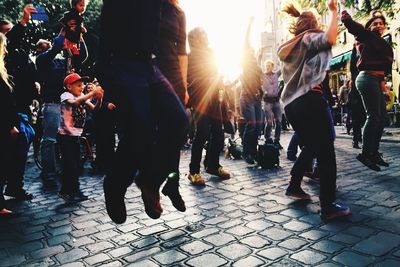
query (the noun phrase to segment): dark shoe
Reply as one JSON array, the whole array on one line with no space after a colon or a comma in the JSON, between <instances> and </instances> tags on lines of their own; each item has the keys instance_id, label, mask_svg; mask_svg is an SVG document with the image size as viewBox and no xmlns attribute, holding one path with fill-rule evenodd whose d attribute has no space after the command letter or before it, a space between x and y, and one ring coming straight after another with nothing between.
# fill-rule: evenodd
<instances>
[{"instance_id":1,"label":"dark shoe","mask_svg":"<svg viewBox=\"0 0 400 267\"><path fill-rule=\"evenodd\" d=\"M71 203L75 202L72 194L68 194L63 192L59 192L58 195L61 198L67 203Z\"/></svg>"},{"instance_id":2,"label":"dark shoe","mask_svg":"<svg viewBox=\"0 0 400 267\"><path fill-rule=\"evenodd\" d=\"M306 171L304 174L304 176L305 176L317 182L321 181L320 180L316 172L314 171L308 172L310 171Z\"/></svg>"},{"instance_id":3,"label":"dark shoe","mask_svg":"<svg viewBox=\"0 0 400 267\"><path fill-rule=\"evenodd\" d=\"M210 174L215 175L223 179L230 179L230 177L231 177L229 172L225 170L224 169L221 165L217 170L207 169L206 172Z\"/></svg>"},{"instance_id":4,"label":"dark shoe","mask_svg":"<svg viewBox=\"0 0 400 267\"><path fill-rule=\"evenodd\" d=\"M0 210L0 217L5 216L11 215L12 213L13 212L5 208L4 208Z\"/></svg>"},{"instance_id":5,"label":"dark shoe","mask_svg":"<svg viewBox=\"0 0 400 267\"><path fill-rule=\"evenodd\" d=\"M73 195L73 200L76 202L80 202L88 200L88 196L84 194L80 191L79 192Z\"/></svg>"},{"instance_id":6,"label":"dark shoe","mask_svg":"<svg viewBox=\"0 0 400 267\"><path fill-rule=\"evenodd\" d=\"M380 167L378 166L377 166L375 161L372 157L364 155L365 154L360 154L355 158L358 160L366 166L371 169L375 171L381 171Z\"/></svg>"},{"instance_id":7,"label":"dark shoe","mask_svg":"<svg viewBox=\"0 0 400 267\"><path fill-rule=\"evenodd\" d=\"M386 167L389 167L389 164L383 160L382 155L379 153L375 155L375 163L378 165Z\"/></svg>"},{"instance_id":8,"label":"dark shoe","mask_svg":"<svg viewBox=\"0 0 400 267\"><path fill-rule=\"evenodd\" d=\"M140 188L141 192L141 196L145 207L145 211L148 216L153 219L158 219L163 211L160 202L160 196L158 190L153 190L144 185L139 185L137 182L137 186Z\"/></svg>"},{"instance_id":9,"label":"dark shoe","mask_svg":"<svg viewBox=\"0 0 400 267\"><path fill-rule=\"evenodd\" d=\"M340 217L348 216L351 212L349 207L341 206L337 204L332 204L331 206L325 207L321 209L321 217L324 219L328 219L328 220Z\"/></svg>"},{"instance_id":10,"label":"dark shoe","mask_svg":"<svg viewBox=\"0 0 400 267\"><path fill-rule=\"evenodd\" d=\"M280 150L283 149L282 144L281 146L280 142L276 142L274 143L276 147Z\"/></svg>"},{"instance_id":11,"label":"dark shoe","mask_svg":"<svg viewBox=\"0 0 400 267\"><path fill-rule=\"evenodd\" d=\"M297 156L287 156L287 158L288 160L293 162L297 160Z\"/></svg>"},{"instance_id":12,"label":"dark shoe","mask_svg":"<svg viewBox=\"0 0 400 267\"><path fill-rule=\"evenodd\" d=\"M249 155L248 155L244 157L244 159L246 162L247 163L251 165L254 165L255 163L253 156Z\"/></svg>"},{"instance_id":13,"label":"dark shoe","mask_svg":"<svg viewBox=\"0 0 400 267\"><path fill-rule=\"evenodd\" d=\"M290 184L287 189L286 191L286 195L293 198L305 200L310 200L311 198L311 196L305 192L304 192L300 186L295 186L291 184Z\"/></svg>"},{"instance_id":14,"label":"dark shoe","mask_svg":"<svg viewBox=\"0 0 400 267\"><path fill-rule=\"evenodd\" d=\"M165 185L163 189L162 188L162 192L164 195L169 197L171 201L173 206L179 211L183 212L187 210L186 209L185 203L182 198L179 192L179 175L176 173L171 173L168 177Z\"/></svg>"},{"instance_id":15,"label":"dark shoe","mask_svg":"<svg viewBox=\"0 0 400 267\"><path fill-rule=\"evenodd\" d=\"M360 148L358 142L353 142L353 148L357 149L361 149L361 146Z\"/></svg>"},{"instance_id":16,"label":"dark shoe","mask_svg":"<svg viewBox=\"0 0 400 267\"><path fill-rule=\"evenodd\" d=\"M112 178L109 176L105 176L104 179L103 186L105 198L106 209L108 214L112 221L118 224L123 224L126 220L126 208L124 200L125 194L127 189L128 188L115 181L112 181Z\"/></svg>"},{"instance_id":17,"label":"dark shoe","mask_svg":"<svg viewBox=\"0 0 400 267\"><path fill-rule=\"evenodd\" d=\"M16 190L9 190L6 188L4 195L12 197L16 199L17 200L32 200L34 198L32 194L27 193L24 189Z\"/></svg>"}]
</instances>

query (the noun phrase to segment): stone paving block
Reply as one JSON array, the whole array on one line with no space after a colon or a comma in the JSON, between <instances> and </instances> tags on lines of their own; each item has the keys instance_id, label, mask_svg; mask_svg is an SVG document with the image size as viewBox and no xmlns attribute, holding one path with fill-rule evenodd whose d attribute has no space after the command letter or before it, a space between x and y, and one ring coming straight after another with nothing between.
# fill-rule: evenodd
<instances>
[{"instance_id":1,"label":"stone paving block","mask_svg":"<svg viewBox=\"0 0 400 267\"><path fill-rule=\"evenodd\" d=\"M48 242L49 246L52 246L64 243L70 240L72 238L69 235L65 234L61 235L60 235L53 237L47 239L47 244Z\"/></svg>"},{"instance_id":2,"label":"stone paving block","mask_svg":"<svg viewBox=\"0 0 400 267\"><path fill-rule=\"evenodd\" d=\"M96 264L104 262L111 259L107 254L101 253L90 257L85 258L85 262L86 262L91 266L95 265Z\"/></svg>"},{"instance_id":3,"label":"stone paving block","mask_svg":"<svg viewBox=\"0 0 400 267\"><path fill-rule=\"evenodd\" d=\"M158 255L153 256L153 258L163 266L166 265L172 264L176 264L183 260L187 258L188 257L184 254L178 251L174 250L169 250L169 251L157 254Z\"/></svg>"},{"instance_id":4,"label":"stone paving block","mask_svg":"<svg viewBox=\"0 0 400 267\"><path fill-rule=\"evenodd\" d=\"M127 262L132 263L144 258L147 258L161 251L162 250L158 247L154 247L141 251L135 252L132 254L124 258Z\"/></svg>"},{"instance_id":5,"label":"stone paving block","mask_svg":"<svg viewBox=\"0 0 400 267\"><path fill-rule=\"evenodd\" d=\"M178 219L178 220L171 221L164 223L171 228L177 228L182 227L188 224L187 223L186 221L182 219Z\"/></svg>"},{"instance_id":6,"label":"stone paving block","mask_svg":"<svg viewBox=\"0 0 400 267\"><path fill-rule=\"evenodd\" d=\"M243 223L242 220L238 219L232 219L232 220L219 224L218 227L223 229L227 229L232 228L239 225Z\"/></svg>"},{"instance_id":7,"label":"stone paving block","mask_svg":"<svg viewBox=\"0 0 400 267\"><path fill-rule=\"evenodd\" d=\"M23 235L23 238L22 236L21 241L26 242L38 240L40 240L44 238L45 238L45 236L42 232L38 232L38 233L29 234L27 235Z\"/></svg>"},{"instance_id":8,"label":"stone paving block","mask_svg":"<svg viewBox=\"0 0 400 267\"><path fill-rule=\"evenodd\" d=\"M117 236L121 234L120 233L114 230L106 230L108 231L103 231L99 233L93 235L96 239L103 240L107 240Z\"/></svg>"},{"instance_id":9,"label":"stone paving block","mask_svg":"<svg viewBox=\"0 0 400 267\"><path fill-rule=\"evenodd\" d=\"M345 230L344 233L353 235L361 238L365 238L369 236L375 232L376 230L370 228L358 226L352 226Z\"/></svg>"},{"instance_id":10,"label":"stone paving block","mask_svg":"<svg viewBox=\"0 0 400 267\"><path fill-rule=\"evenodd\" d=\"M191 259L186 262L187 265L190 266L196 267L201 266L213 267L224 266L227 262L226 260L219 256L215 254L208 253Z\"/></svg>"},{"instance_id":11,"label":"stone paving block","mask_svg":"<svg viewBox=\"0 0 400 267\"><path fill-rule=\"evenodd\" d=\"M110 255L115 258L118 258L124 255L126 255L134 251L135 250L131 247L127 246L123 247L119 247L110 251L106 252Z\"/></svg>"},{"instance_id":12,"label":"stone paving block","mask_svg":"<svg viewBox=\"0 0 400 267\"><path fill-rule=\"evenodd\" d=\"M57 254L63 253L65 249L61 246L60 245L56 246L48 247L31 252L31 255L33 259L39 259L43 258L50 257Z\"/></svg>"},{"instance_id":13,"label":"stone paving block","mask_svg":"<svg viewBox=\"0 0 400 267\"><path fill-rule=\"evenodd\" d=\"M119 225L117 229L125 233L127 233L138 229L144 226L141 225L136 223L130 223L132 224L127 224L120 226Z\"/></svg>"},{"instance_id":14,"label":"stone paving block","mask_svg":"<svg viewBox=\"0 0 400 267\"><path fill-rule=\"evenodd\" d=\"M71 233L75 238L91 235L100 231L97 228L93 227L87 227L89 228L85 228L80 230L72 231Z\"/></svg>"},{"instance_id":15,"label":"stone paving block","mask_svg":"<svg viewBox=\"0 0 400 267\"><path fill-rule=\"evenodd\" d=\"M182 236L184 237L180 237L176 239L174 239L172 240L161 244L164 248L169 249L174 248L190 241L191 239L188 237L186 237Z\"/></svg>"},{"instance_id":16,"label":"stone paving block","mask_svg":"<svg viewBox=\"0 0 400 267\"><path fill-rule=\"evenodd\" d=\"M235 240L234 236L233 236L229 234L224 233L221 233L214 235L204 238L204 240L210 243L215 246L221 246L226 244L234 240Z\"/></svg>"},{"instance_id":17,"label":"stone paving block","mask_svg":"<svg viewBox=\"0 0 400 267\"><path fill-rule=\"evenodd\" d=\"M257 231L261 231L273 226L273 224L264 220L260 219L260 220L253 221L246 224L246 226Z\"/></svg>"},{"instance_id":18,"label":"stone paving block","mask_svg":"<svg viewBox=\"0 0 400 267\"><path fill-rule=\"evenodd\" d=\"M269 238L277 241L285 239L294 234L288 231L277 228L269 228L260 233L260 234Z\"/></svg>"},{"instance_id":19,"label":"stone paving block","mask_svg":"<svg viewBox=\"0 0 400 267\"><path fill-rule=\"evenodd\" d=\"M263 266L267 263L266 262L259 259L253 256L249 256L249 257L242 259L241 259L237 261L232 265L235 267L244 267L242 266L251 267Z\"/></svg>"},{"instance_id":20,"label":"stone paving block","mask_svg":"<svg viewBox=\"0 0 400 267\"><path fill-rule=\"evenodd\" d=\"M328 239L339 242L347 244L355 244L359 242L360 242L361 238L354 236L346 234L341 233L334 235Z\"/></svg>"},{"instance_id":21,"label":"stone paving block","mask_svg":"<svg viewBox=\"0 0 400 267\"><path fill-rule=\"evenodd\" d=\"M148 260L145 260L131 264L127 265L127 267L159 267L160 265L153 262L154 261Z\"/></svg>"},{"instance_id":22,"label":"stone paving block","mask_svg":"<svg viewBox=\"0 0 400 267\"><path fill-rule=\"evenodd\" d=\"M320 225L321 223L321 219L319 215L314 214L310 214L299 218L299 220L312 225Z\"/></svg>"},{"instance_id":23,"label":"stone paving block","mask_svg":"<svg viewBox=\"0 0 400 267\"><path fill-rule=\"evenodd\" d=\"M278 244L279 246L285 248L289 250L297 250L306 245L308 243L305 241L300 239L290 238L291 239L287 239L282 242Z\"/></svg>"},{"instance_id":24,"label":"stone paving block","mask_svg":"<svg viewBox=\"0 0 400 267\"><path fill-rule=\"evenodd\" d=\"M289 230L297 232L301 232L308 229L313 227L312 225L305 223L293 220L289 222L284 224L283 225L284 228Z\"/></svg>"},{"instance_id":25,"label":"stone paving block","mask_svg":"<svg viewBox=\"0 0 400 267\"><path fill-rule=\"evenodd\" d=\"M84 263L80 262L75 262L71 263L68 263L60 265L62 267L84 267L85 265Z\"/></svg>"},{"instance_id":26,"label":"stone paving block","mask_svg":"<svg viewBox=\"0 0 400 267\"><path fill-rule=\"evenodd\" d=\"M216 217L202 222L205 224L212 225L216 225L220 223L225 222L229 220L229 218L224 216L218 216Z\"/></svg>"},{"instance_id":27,"label":"stone paving block","mask_svg":"<svg viewBox=\"0 0 400 267\"><path fill-rule=\"evenodd\" d=\"M213 247L203 242L199 241L195 241L190 243L189 243L182 246L180 248L184 251L192 255L196 255L197 254L202 253L213 248Z\"/></svg>"},{"instance_id":28,"label":"stone paving block","mask_svg":"<svg viewBox=\"0 0 400 267\"><path fill-rule=\"evenodd\" d=\"M78 247L93 243L95 242L94 240L88 237L83 237L79 238L74 238L73 239L66 243L72 247Z\"/></svg>"},{"instance_id":29,"label":"stone paving block","mask_svg":"<svg viewBox=\"0 0 400 267\"><path fill-rule=\"evenodd\" d=\"M254 232L256 232L252 229L244 226L238 225L240 226L236 226L226 231L226 232L240 237L240 236L244 236Z\"/></svg>"},{"instance_id":30,"label":"stone paving block","mask_svg":"<svg viewBox=\"0 0 400 267\"><path fill-rule=\"evenodd\" d=\"M150 227L141 229L137 231L137 233L144 236L148 236L153 235L160 232L167 230L167 228L161 225L157 225Z\"/></svg>"},{"instance_id":31,"label":"stone paving block","mask_svg":"<svg viewBox=\"0 0 400 267\"><path fill-rule=\"evenodd\" d=\"M149 246L158 242L158 239L154 237L151 236L149 237L140 238L139 240L132 243L130 245L135 248L140 249Z\"/></svg>"},{"instance_id":32,"label":"stone paving block","mask_svg":"<svg viewBox=\"0 0 400 267\"><path fill-rule=\"evenodd\" d=\"M219 231L217 228L208 228L194 233L190 235L195 238L200 238L211 235Z\"/></svg>"},{"instance_id":33,"label":"stone paving block","mask_svg":"<svg viewBox=\"0 0 400 267\"><path fill-rule=\"evenodd\" d=\"M266 217L266 219L273 222L280 223L285 222L290 220L290 218L286 216L282 215L270 215Z\"/></svg>"},{"instance_id":34,"label":"stone paving block","mask_svg":"<svg viewBox=\"0 0 400 267\"><path fill-rule=\"evenodd\" d=\"M44 247L41 241L35 241L33 242L29 242L9 249L9 252L14 255L22 255L26 253L40 249ZM1 256L0 258L1 260Z\"/></svg>"},{"instance_id":35,"label":"stone paving block","mask_svg":"<svg viewBox=\"0 0 400 267\"><path fill-rule=\"evenodd\" d=\"M109 230L115 228L115 225L110 223L104 223L106 224L97 225L96 227L100 232Z\"/></svg>"},{"instance_id":36,"label":"stone paving block","mask_svg":"<svg viewBox=\"0 0 400 267\"><path fill-rule=\"evenodd\" d=\"M221 248L217 249L217 252L224 256L224 257L228 258L232 260L236 260L243 257L249 255L253 251L246 246L239 244L231 244L229 245L224 246Z\"/></svg>"},{"instance_id":37,"label":"stone paving block","mask_svg":"<svg viewBox=\"0 0 400 267\"><path fill-rule=\"evenodd\" d=\"M93 254L95 254L99 252L103 251L110 248L114 248L114 246L111 242L105 241L100 241L102 242L97 242L93 244L87 245L86 248L88 250Z\"/></svg>"},{"instance_id":38,"label":"stone paving block","mask_svg":"<svg viewBox=\"0 0 400 267\"><path fill-rule=\"evenodd\" d=\"M268 240L258 235L253 235L255 236L250 236L243 239L240 239L240 242L254 248L261 248L271 244L271 241Z\"/></svg>"},{"instance_id":39,"label":"stone paving block","mask_svg":"<svg viewBox=\"0 0 400 267\"><path fill-rule=\"evenodd\" d=\"M386 260L376 263L374 263L374 266L379 267L396 267L400 266L400 260L396 259L384 259Z\"/></svg>"},{"instance_id":40,"label":"stone paving block","mask_svg":"<svg viewBox=\"0 0 400 267\"><path fill-rule=\"evenodd\" d=\"M120 234L110 239L114 242L119 246L124 245L135 240L139 239L139 236L137 236L131 233L126 233L128 234Z\"/></svg>"},{"instance_id":41,"label":"stone paving block","mask_svg":"<svg viewBox=\"0 0 400 267\"><path fill-rule=\"evenodd\" d=\"M335 242L327 240L323 240L311 246L314 249L323 252L331 254L334 254L339 251L346 247L345 246Z\"/></svg>"},{"instance_id":42,"label":"stone paving block","mask_svg":"<svg viewBox=\"0 0 400 267\"><path fill-rule=\"evenodd\" d=\"M78 229L78 230L81 229L89 227L93 227L99 225L99 223L93 220L88 220L90 221L86 221L81 223L74 223L74 227Z\"/></svg>"},{"instance_id":43,"label":"stone paving block","mask_svg":"<svg viewBox=\"0 0 400 267\"><path fill-rule=\"evenodd\" d=\"M316 266L317 267L338 267L341 265L333 263L329 262L330 263L323 263Z\"/></svg>"},{"instance_id":44,"label":"stone paving block","mask_svg":"<svg viewBox=\"0 0 400 267\"><path fill-rule=\"evenodd\" d=\"M83 258L90 254L86 251L82 249L78 248L75 248L73 249L60 254L56 255L56 259L62 264L66 263L73 262L82 258Z\"/></svg>"},{"instance_id":45,"label":"stone paving block","mask_svg":"<svg viewBox=\"0 0 400 267\"><path fill-rule=\"evenodd\" d=\"M280 258L286 255L287 253L285 250L275 247L271 248L270 248L262 250L258 252L257 251L257 255L259 255L272 261L276 261L275 260Z\"/></svg>"},{"instance_id":46,"label":"stone paving block","mask_svg":"<svg viewBox=\"0 0 400 267\"><path fill-rule=\"evenodd\" d=\"M25 261L25 257L22 255L12 255L12 256L4 258L1 259L1 266L4 267L19 265Z\"/></svg>"},{"instance_id":47,"label":"stone paving block","mask_svg":"<svg viewBox=\"0 0 400 267\"><path fill-rule=\"evenodd\" d=\"M290 258L294 259L304 264L309 265L316 264L326 259L326 255L325 257L324 255L311 250L304 250L297 253L291 255Z\"/></svg>"},{"instance_id":48,"label":"stone paving block","mask_svg":"<svg viewBox=\"0 0 400 267\"><path fill-rule=\"evenodd\" d=\"M390 233L385 232L381 232L376 235L370 237L360 242L353 247L354 250L367 254L378 256L383 256L391 250L400 246L400 236Z\"/></svg>"},{"instance_id":49,"label":"stone paving block","mask_svg":"<svg viewBox=\"0 0 400 267\"><path fill-rule=\"evenodd\" d=\"M374 262L374 258L371 256L366 256L362 255L349 251L344 251L338 255L333 258L333 260L343 265L351 267L366 266Z\"/></svg>"},{"instance_id":50,"label":"stone paving block","mask_svg":"<svg viewBox=\"0 0 400 267\"><path fill-rule=\"evenodd\" d=\"M318 240L328 235L329 235L329 233L325 231L313 230L311 230L304 233L300 234L300 237L307 238L305 239L316 241L314 240Z\"/></svg>"}]
</instances>

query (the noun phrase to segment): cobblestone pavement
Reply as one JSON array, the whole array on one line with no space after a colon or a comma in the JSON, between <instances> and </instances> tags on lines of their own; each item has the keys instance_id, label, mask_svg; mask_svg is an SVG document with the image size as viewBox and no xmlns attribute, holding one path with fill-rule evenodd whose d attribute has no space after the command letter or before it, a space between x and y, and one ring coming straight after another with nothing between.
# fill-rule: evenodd
<instances>
[{"instance_id":1,"label":"cobblestone pavement","mask_svg":"<svg viewBox=\"0 0 400 267\"><path fill-rule=\"evenodd\" d=\"M322 221L318 214L318 184L305 177L304 189L312 194L312 201L308 203L291 200L284 195L292 163L286 160L286 150L281 152L281 168L274 170L263 170L250 167L243 161L226 160L221 157L222 164L233 173L233 178L223 181L204 173L208 185L202 189L191 186L185 177L188 171L189 151L182 151L181 176L181 189L188 208L184 214L174 210L168 198L162 197L163 214L159 220L152 220L145 215L139 189L134 186L130 187L126 197L128 221L120 226L112 223L105 210L101 176L92 175L88 169L81 179L81 186L91 199L78 205L68 206L54 193L43 193L37 170L31 162L27 167L27 189L36 196L32 201L22 202L8 201L8 207L17 213L14 218L0 220L0 266L127 266L244 266L248 267L269 265L284 266L312 265L317 266L400 266L400 140L399 135L385 136L386 142L382 143L382 152L391 165L382 172L371 172L354 158L358 152L352 148L350 139L339 131L336 148L338 171L338 202L351 206L353 214L349 218L326 222ZM282 135L282 143L285 148L292 133Z\"/></svg>"}]
</instances>

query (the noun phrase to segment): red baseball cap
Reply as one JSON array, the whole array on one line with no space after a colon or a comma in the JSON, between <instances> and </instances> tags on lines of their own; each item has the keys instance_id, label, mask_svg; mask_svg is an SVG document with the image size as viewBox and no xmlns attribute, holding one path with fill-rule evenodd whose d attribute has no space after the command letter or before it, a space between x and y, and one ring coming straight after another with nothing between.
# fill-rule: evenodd
<instances>
[{"instance_id":1,"label":"red baseball cap","mask_svg":"<svg viewBox=\"0 0 400 267\"><path fill-rule=\"evenodd\" d=\"M65 77L64 81L64 85L65 87L69 84L76 83L74 82L81 81L88 81L90 78L87 76L83 76L82 78L79 74L75 73L72 73Z\"/></svg>"}]
</instances>

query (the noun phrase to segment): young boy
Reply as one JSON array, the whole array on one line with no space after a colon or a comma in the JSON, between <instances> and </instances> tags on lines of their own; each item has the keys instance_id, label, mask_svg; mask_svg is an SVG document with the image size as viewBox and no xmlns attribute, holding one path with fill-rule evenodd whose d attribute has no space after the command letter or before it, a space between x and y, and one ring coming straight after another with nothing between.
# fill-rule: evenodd
<instances>
[{"instance_id":1,"label":"young boy","mask_svg":"<svg viewBox=\"0 0 400 267\"><path fill-rule=\"evenodd\" d=\"M70 0L70 5L71 9L64 14L60 21L66 31L64 46L64 48L68 49L72 55L79 55L79 48L78 46L80 42L81 38L81 33L86 33L86 29L83 25L83 20L82 15L85 11L89 0Z\"/></svg>"},{"instance_id":2,"label":"young boy","mask_svg":"<svg viewBox=\"0 0 400 267\"><path fill-rule=\"evenodd\" d=\"M83 92L84 86L83 81L88 80L88 77L81 77L78 73L74 73L67 76L64 80L64 85L67 91L61 95L61 118L60 127L58 133L58 140L62 157L62 167L63 171L61 179L61 189L58 195L67 202L77 202L86 200L89 198L81 192L79 186L80 164L80 152L79 137L82 133L85 120L85 105L92 110L98 109L102 104L103 91L100 87L96 87L93 91L85 95ZM98 98L95 104L91 103L90 99L94 97Z\"/></svg>"}]
</instances>

